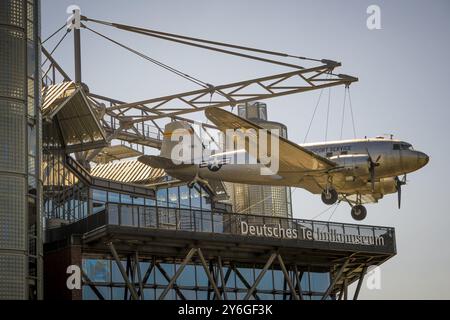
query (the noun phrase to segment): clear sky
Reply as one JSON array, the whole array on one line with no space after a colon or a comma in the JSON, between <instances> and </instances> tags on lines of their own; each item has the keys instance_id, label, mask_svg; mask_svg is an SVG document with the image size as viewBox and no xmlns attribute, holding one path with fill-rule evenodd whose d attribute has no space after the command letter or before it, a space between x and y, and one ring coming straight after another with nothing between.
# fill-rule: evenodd
<instances>
[{"instance_id":1,"label":"clear sky","mask_svg":"<svg viewBox=\"0 0 450 320\"><path fill-rule=\"evenodd\" d=\"M380 1L376 0L328 1L250 1L238 0L216 1L172 1L42 0L42 38L48 36L66 21L66 8L71 4L80 5L83 14L90 17L169 32L279 51L316 58L325 58L340 61L344 65L336 71L359 77L360 81L350 87L358 136L373 136L388 133L413 144L415 148L430 155L430 163L421 170L408 176L408 183L403 189L402 210L397 209L396 195L388 195L377 204L368 206L367 224L392 226L396 228L398 254L381 267L381 290L369 290L364 284L360 298L373 299L444 299L450 299L450 252L449 245L450 211L445 199L449 181L450 95L449 77L450 73L450 1ZM191 84L83 30L82 35L83 78L92 92L127 101L135 101L198 88ZM287 71L283 68L165 42L91 24L95 28L145 53L204 81L217 85ZM290 139L299 144L303 141L319 92L306 93L267 100L269 119L287 124ZM293 192L294 217L312 218L326 208L319 198L300 188ZM332 88L329 138L339 139L344 87ZM326 90L307 141L322 141L325 134ZM73 75L73 51L71 34L54 54L68 74ZM329 210L317 219L352 223L349 206L341 203L331 218ZM381 30L367 30L367 6L377 4L381 9ZM351 118L345 117L344 138L352 138ZM50 41L46 45L50 50L56 43Z\"/></svg>"}]
</instances>

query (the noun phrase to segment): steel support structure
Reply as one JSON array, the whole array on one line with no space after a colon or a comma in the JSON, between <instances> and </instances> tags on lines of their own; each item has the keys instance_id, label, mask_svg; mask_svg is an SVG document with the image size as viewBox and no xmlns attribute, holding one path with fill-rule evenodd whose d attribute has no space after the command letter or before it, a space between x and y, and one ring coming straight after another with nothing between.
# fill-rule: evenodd
<instances>
[{"instance_id":1,"label":"steel support structure","mask_svg":"<svg viewBox=\"0 0 450 320\"><path fill-rule=\"evenodd\" d=\"M130 281L126 272L120 260L116 250L113 243L111 241L107 244L117 265L122 276L126 284L126 287L130 290L131 296L132 296L134 300L138 300L138 295L134 286Z\"/></svg>"},{"instance_id":2,"label":"steel support structure","mask_svg":"<svg viewBox=\"0 0 450 320\"><path fill-rule=\"evenodd\" d=\"M340 268L339 270L334 277L333 281L331 283L323 296L321 300L325 300L331 293L335 286L341 278L344 273L345 269L349 263L351 259L351 255L349 258L347 258Z\"/></svg>"},{"instance_id":3,"label":"steel support structure","mask_svg":"<svg viewBox=\"0 0 450 320\"><path fill-rule=\"evenodd\" d=\"M364 265L364 266L361 272L357 285L353 298L353 300L357 300L359 295L360 290L364 279L364 277L367 271L367 265Z\"/></svg>"}]
</instances>

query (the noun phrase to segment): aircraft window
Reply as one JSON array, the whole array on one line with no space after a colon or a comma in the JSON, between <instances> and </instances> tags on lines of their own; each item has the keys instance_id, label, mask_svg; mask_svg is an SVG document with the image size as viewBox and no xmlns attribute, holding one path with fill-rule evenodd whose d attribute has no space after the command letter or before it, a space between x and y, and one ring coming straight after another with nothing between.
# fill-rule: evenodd
<instances>
[{"instance_id":1,"label":"aircraft window","mask_svg":"<svg viewBox=\"0 0 450 320\"><path fill-rule=\"evenodd\" d=\"M403 150L407 150L412 149L412 145L410 144L401 144L401 149Z\"/></svg>"},{"instance_id":2,"label":"aircraft window","mask_svg":"<svg viewBox=\"0 0 450 320\"><path fill-rule=\"evenodd\" d=\"M398 144L394 144L393 146L393 150L400 150L400 145Z\"/></svg>"}]
</instances>

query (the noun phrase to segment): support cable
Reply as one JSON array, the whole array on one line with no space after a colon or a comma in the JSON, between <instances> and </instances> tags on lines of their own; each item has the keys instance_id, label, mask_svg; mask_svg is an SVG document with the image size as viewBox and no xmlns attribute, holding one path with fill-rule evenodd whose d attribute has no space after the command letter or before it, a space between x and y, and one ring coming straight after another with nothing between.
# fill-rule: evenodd
<instances>
[{"instance_id":1,"label":"support cable","mask_svg":"<svg viewBox=\"0 0 450 320\"><path fill-rule=\"evenodd\" d=\"M54 32L43 41L42 40L41 45L48 41L49 40L63 29L66 25L67 24L64 24Z\"/></svg>"},{"instance_id":2,"label":"support cable","mask_svg":"<svg viewBox=\"0 0 450 320\"><path fill-rule=\"evenodd\" d=\"M50 51L50 55L52 55L56 50L68 34L70 31L71 30L66 30L66 32L62 37L57 43L54 48ZM41 67L45 65L45 64L48 60L48 58L46 58L44 62L41 65ZM48 72L47 70L46 74Z\"/></svg>"},{"instance_id":3,"label":"support cable","mask_svg":"<svg viewBox=\"0 0 450 320\"><path fill-rule=\"evenodd\" d=\"M318 214L312 218L310 218L310 220L314 220L320 216L324 214L328 211L334 207L335 208L334 211L337 208L338 204L337 202L336 204L335 204L331 206L330 206L324 210L322 211Z\"/></svg>"},{"instance_id":4,"label":"support cable","mask_svg":"<svg viewBox=\"0 0 450 320\"><path fill-rule=\"evenodd\" d=\"M114 27L120 29L133 32L138 31L170 37L203 43L243 50L256 52L271 55L275 55L283 57L320 62L324 62L320 59L317 59L294 55L289 54L281 52L272 51L256 48L244 46L236 45L228 43L209 40L170 33L158 31L158 30L147 29L139 27L121 24L115 23L94 19L89 18L83 16L83 20L101 24Z\"/></svg>"},{"instance_id":5,"label":"support cable","mask_svg":"<svg viewBox=\"0 0 450 320\"><path fill-rule=\"evenodd\" d=\"M320 102L322 94L323 94L323 87L320 91L320 92L315 108L311 119L306 133L303 142L305 143L307 139L309 133L314 119L315 117L316 112Z\"/></svg>"},{"instance_id":6,"label":"support cable","mask_svg":"<svg viewBox=\"0 0 450 320\"><path fill-rule=\"evenodd\" d=\"M180 71L161 62L150 57L119 42L88 27L83 26L88 30L101 37L127 50L165 69L177 75L198 85L204 88L211 88L211 85L207 83L189 75Z\"/></svg>"},{"instance_id":7,"label":"support cable","mask_svg":"<svg viewBox=\"0 0 450 320\"><path fill-rule=\"evenodd\" d=\"M353 111L351 97L350 93L350 89L351 88L347 87L346 88L348 92L349 105L350 109L352 122L354 138L356 139L356 129L355 124Z\"/></svg>"},{"instance_id":8,"label":"support cable","mask_svg":"<svg viewBox=\"0 0 450 320\"><path fill-rule=\"evenodd\" d=\"M325 137L325 141L327 141L328 134L329 120L330 109L331 99L331 87L329 87L328 94L328 101L326 117L326 122Z\"/></svg>"},{"instance_id":9,"label":"support cable","mask_svg":"<svg viewBox=\"0 0 450 320\"><path fill-rule=\"evenodd\" d=\"M132 26L93 19L83 16L82 17L82 21L88 21L112 27L126 31L137 33L165 40L181 43L187 45L201 48L251 59L298 69L304 69L302 66L264 58L257 56L251 55L204 45L197 43L202 43L248 51L256 52L265 54L311 61L319 62L339 67L340 63L334 61L323 59L316 59L279 52L255 48L236 45L227 43L208 40L164 32Z\"/></svg>"},{"instance_id":10,"label":"support cable","mask_svg":"<svg viewBox=\"0 0 450 320\"><path fill-rule=\"evenodd\" d=\"M344 120L345 116L346 100L347 91L345 89L344 94L344 99L342 111L341 127L340 134L340 139L342 139L343 135Z\"/></svg>"}]
</instances>

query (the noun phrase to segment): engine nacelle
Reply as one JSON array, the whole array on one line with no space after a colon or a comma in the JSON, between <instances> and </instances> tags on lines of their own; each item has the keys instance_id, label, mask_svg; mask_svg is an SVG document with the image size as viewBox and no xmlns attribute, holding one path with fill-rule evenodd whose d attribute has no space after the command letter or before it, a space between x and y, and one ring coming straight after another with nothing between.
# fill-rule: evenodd
<instances>
[{"instance_id":1,"label":"engine nacelle","mask_svg":"<svg viewBox=\"0 0 450 320\"><path fill-rule=\"evenodd\" d=\"M374 187L374 193L387 194L389 194L397 192L397 188L395 178L390 177L388 178L382 178L378 181L375 182ZM371 191L371 184L367 182L367 189Z\"/></svg>"},{"instance_id":2,"label":"engine nacelle","mask_svg":"<svg viewBox=\"0 0 450 320\"><path fill-rule=\"evenodd\" d=\"M364 154L355 155L341 155L332 157L329 159L337 164L336 172L343 172L347 176L369 176L369 171L370 163L369 156Z\"/></svg>"}]
</instances>

